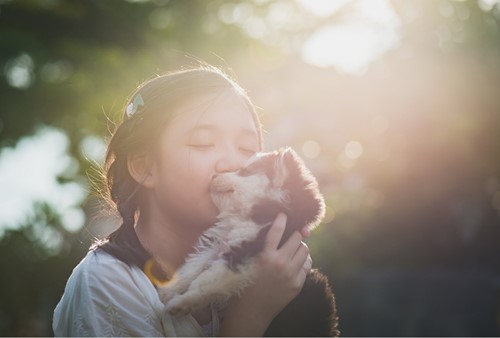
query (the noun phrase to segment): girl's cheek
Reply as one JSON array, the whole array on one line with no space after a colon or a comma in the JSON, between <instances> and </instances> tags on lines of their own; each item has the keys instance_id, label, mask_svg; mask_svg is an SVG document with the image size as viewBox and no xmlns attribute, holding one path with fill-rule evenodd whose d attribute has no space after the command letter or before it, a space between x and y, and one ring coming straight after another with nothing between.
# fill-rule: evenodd
<instances>
[{"instance_id":1,"label":"girl's cheek","mask_svg":"<svg viewBox=\"0 0 500 338\"><path fill-rule=\"evenodd\" d=\"M215 166L216 160L214 155L209 152L202 152L192 151L190 154L187 165L190 174L199 177L206 177L210 178L215 172Z\"/></svg>"}]
</instances>

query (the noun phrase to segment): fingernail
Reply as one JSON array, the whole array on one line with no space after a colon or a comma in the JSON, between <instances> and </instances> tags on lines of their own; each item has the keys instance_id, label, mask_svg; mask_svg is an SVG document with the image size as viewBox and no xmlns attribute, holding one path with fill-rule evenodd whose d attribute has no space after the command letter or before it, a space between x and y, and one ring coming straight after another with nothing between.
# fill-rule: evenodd
<instances>
[{"instance_id":1,"label":"fingernail","mask_svg":"<svg viewBox=\"0 0 500 338\"><path fill-rule=\"evenodd\" d=\"M308 238L310 236L310 232L309 228L305 227L301 229L301 233L303 237Z\"/></svg>"}]
</instances>

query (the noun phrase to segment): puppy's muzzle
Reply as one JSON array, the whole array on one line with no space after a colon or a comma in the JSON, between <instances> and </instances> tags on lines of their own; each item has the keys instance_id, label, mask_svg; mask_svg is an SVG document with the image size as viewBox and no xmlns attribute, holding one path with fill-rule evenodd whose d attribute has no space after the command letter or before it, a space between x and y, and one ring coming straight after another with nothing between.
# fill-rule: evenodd
<instances>
[{"instance_id":1,"label":"puppy's muzzle","mask_svg":"<svg viewBox=\"0 0 500 338\"><path fill-rule=\"evenodd\" d=\"M210 191L213 193L232 193L234 190L233 186L228 177L223 174L217 174L213 176L212 181L210 187Z\"/></svg>"}]
</instances>

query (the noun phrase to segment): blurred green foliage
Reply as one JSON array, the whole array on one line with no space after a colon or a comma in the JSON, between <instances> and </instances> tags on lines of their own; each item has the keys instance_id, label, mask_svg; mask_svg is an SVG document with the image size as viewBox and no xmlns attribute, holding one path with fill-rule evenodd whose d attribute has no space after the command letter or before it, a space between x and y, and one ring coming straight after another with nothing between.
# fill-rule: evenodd
<instances>
[{"instance_id":1,"label":"blurred green foliage","mask_svg":"<svg viewBox=\"0 0 500 338\"><path fill-rule=\"evenodd\" d=\"M400 20L398 44L378 59L362 75L349 75L330 68L322 69L303 63L299 50L310 35L325 26L342 23L351 4L329 16L319 17L305 11L294 1L276 1L176 0L126 1L0 0L0 63L4 72L0 82L0 149L6 149L44 124L62 129L70 138L70 153L77 161L79 169L59 178L63 181L79 181L96 174L92 164L81 151L82 142L89 136L107 137L114 121L119 121L126 98L142 81L158 73L197 63L196 58L220 66L236 76L261 108L269 147L289 144L305 153L313 140L313 158L308 162L317 176L328 203L327 221L314 232L310 242L314 263L330 275L338 299L343 335L497 335L500 221L500 25L500 5L485 6L475 1L394 0L390 1ZM56 211L42 202L34 206L36 213L16 228L5 230L0 240L0 335L51 335L51 316L72 269L84 255L94 236L101 236L115 223L100 214L102 203L92 190L82 207L88 219L85 228L74 233L66 229ZM273 9L288 18L259 35L237 20L223 19L237 10L264 19ZM56 236L61 244L54 248L46 243Z\"/></svg>"}]
</instances>

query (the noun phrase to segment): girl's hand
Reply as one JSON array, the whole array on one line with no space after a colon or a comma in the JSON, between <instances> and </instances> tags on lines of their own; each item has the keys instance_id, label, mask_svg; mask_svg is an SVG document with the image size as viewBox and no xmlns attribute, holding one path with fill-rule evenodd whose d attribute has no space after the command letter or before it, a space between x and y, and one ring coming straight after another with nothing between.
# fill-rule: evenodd
<instances>
[{"instance_id":1,"label":"girl's hand","mask_svg":"<svg viewBox=\"0 0 500 338\"><path fill-rule=\"evenodd\" d=\"M302 241L303 235L298 231L293 233L287 241L278 249L278 245L286 227L286 214L279 213L267 235L264 249L256 258L256 278L253 284L244 290L241 296L234 299L227 309L224 321L221 330L221 335L244 336L262 336L269 325L276 315L280 313L283 309L301 290L308 272L311 267L311 262L307 245Z\"/></svg>"}]
</instances>

